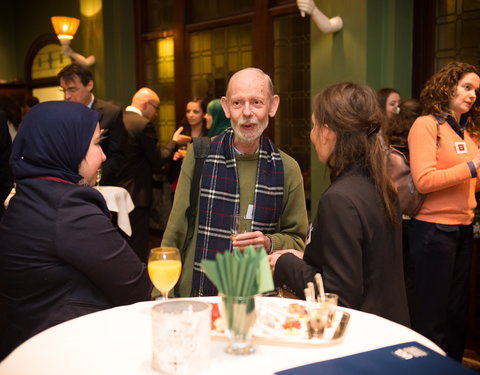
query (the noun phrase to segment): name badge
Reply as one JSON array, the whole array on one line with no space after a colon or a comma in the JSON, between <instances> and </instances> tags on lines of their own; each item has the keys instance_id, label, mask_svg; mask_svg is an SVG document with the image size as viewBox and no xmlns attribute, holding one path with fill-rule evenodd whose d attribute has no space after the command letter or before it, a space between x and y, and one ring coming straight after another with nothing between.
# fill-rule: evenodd
<instances>
[{"instance_id":1,"label":"name badge","mask_svg":"<svg viewBox=\"0 0 480 375\"><path fill-rule=\"evenodd\" d=\"M245 219L250 220L254 219L253 218L253 205L251 204L249 204L247 210L247 212L245 216Z\"/></svg>"},{"instance_id":2,"label":"name badge","mask_svg":"<svg viewBox=\"0 0 480 375\"><path fill-rule=\"evenodd\" d=\"M468 152L466 142L455 142L456 153L457 152L459 154L463 154Z\"/></svg>"}]
</instances>

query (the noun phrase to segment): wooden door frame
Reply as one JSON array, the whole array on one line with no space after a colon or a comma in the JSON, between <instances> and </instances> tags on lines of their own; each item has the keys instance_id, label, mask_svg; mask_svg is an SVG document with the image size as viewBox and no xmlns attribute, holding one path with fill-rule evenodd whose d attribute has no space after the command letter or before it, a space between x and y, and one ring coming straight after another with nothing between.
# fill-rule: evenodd
<instances>
[{"instance_id":1,"label":"wooden door frame","mask_svg":"<svg viewBox=\"0 0 480 375\"><path fill-rule=\"evenodd\" d=\"M428 79L434 74L435 41L436 6L436 1L428 0L415 0L414 5L413 47L412 60L412 90L411 97L418 99L421 91Z\"/></svg>"},{"instance_id":2,"label":"wooden door frame","mask_svg":"<svg viewBox=\"0 0 480 375\"><path fill-rule=\"evenodd\" d=\"M220 19L195 23L190 23L190 11L191 7L187 6L191 0L175 0L174 5L174 21L173 30L175 63L174 61L175 80L174 95L176 120L184 117L184 105L190 98L189 92L191 91L189 58L188 49L190 33L200 31L237 24L252 22L252 65L259 68L272 77L274 72L273 59L273 17L299 11L295 3L270 7L271 0L255 0L255 10L236 16L225 17ZM143 41L157 38L165 34L160 31L146 33L141 26L146 24L146 0L134 0L136 75L138 89L146 83L143 50ZM273 138L274 126L268 126L268 135ZM254 51L264 51L258 54Z\"/></svg>"}]
</instances>

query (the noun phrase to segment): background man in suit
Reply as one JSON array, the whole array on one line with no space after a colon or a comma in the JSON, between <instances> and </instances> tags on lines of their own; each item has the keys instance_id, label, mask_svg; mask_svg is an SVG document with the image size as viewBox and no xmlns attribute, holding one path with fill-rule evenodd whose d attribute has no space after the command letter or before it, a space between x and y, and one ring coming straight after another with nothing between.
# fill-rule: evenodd
<instances>
[{"instance_id":1,"label":"background man in suit","mask_svg":"<svg viewBox=\"0 0 480 375\"><path fill-rule=\"evenodd\" d=\"M190 142L191 137L181 134L183 127L179 128L174 134L171 141L164 147L157 147L158 140L153 120L157 115L160 99L156 93L148 88L142 88L133 95L132 104L125 109L123 120L127 133L127 146L125 150L125 162L114 185L123 186L130 194L135 205L135 209L129 214L132 228L132 236L126 239L142 261L146 262L148 257L148 242L150 209L152 202L152 174L153 170L160 167L165 163L171 160L173 155L179 146L185 145Z\"/></svg>"},{"instance_id":2,"label":"background man in suit","mask_svg":"<svg viewBox=\"0 0 480 375\"><path fill-rule=\"evenodd\" d=\"M107 159L102 165L102 174L101 185L114 185L113 181L124 162L124 155L123 151L126 144L126 133L122 119L122 108L95 97L92 92L94 86L93 75L89 70L77 64L71 64L64 67L58 74L59 83L64 93L65 100L80 103L96 111L100 114L99 121L103 139L101 145Z\"/></svg>"}]
</instances>

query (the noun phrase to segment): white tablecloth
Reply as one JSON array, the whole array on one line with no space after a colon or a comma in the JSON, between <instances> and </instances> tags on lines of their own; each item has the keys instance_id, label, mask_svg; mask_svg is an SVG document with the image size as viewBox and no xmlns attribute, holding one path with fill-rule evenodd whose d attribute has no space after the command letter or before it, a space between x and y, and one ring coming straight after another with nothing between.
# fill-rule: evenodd
<instances>
[{"instance_id":1,"label":"white tablecloth","mask_svg":"<svg viewBox=\"0 0 480 375\"><path fill-rule=\"evenodd\" d=\"M130 237L132 233L129 217L128 213L129 214L135 207L131 198L127 190L121 187L111 186L97 186L96 189L98 189L103 196L107 204L108 210L118 213L117 218L117 223L118 227L122 230Z\"/></svg>"},{"instance_id":2,"label":"white tablecloth","mask_svg":"<svg viewBox=\"0 0 480 375\"><path fill-rule=\"evenodd\" d=\"M129 374L157 374L151 367L151 324L150 311L155 302L143 302L127 306L107 310L75 319L51 328L26 341L8 356L0 365L0 375L20 375L31 374L42 375ZM224 353L226 341L211 341L212 351L210 367L200 374L245 375L272 374L277 371L305 364L344 356L405 342L416 341L444 355L440 348L421 335L405 327L374 315L345 308L351 316L344 340L334 345L312 346L294 346L255 344L256 352L247 356L235 356Z\"/></svg>"}]
</instances>

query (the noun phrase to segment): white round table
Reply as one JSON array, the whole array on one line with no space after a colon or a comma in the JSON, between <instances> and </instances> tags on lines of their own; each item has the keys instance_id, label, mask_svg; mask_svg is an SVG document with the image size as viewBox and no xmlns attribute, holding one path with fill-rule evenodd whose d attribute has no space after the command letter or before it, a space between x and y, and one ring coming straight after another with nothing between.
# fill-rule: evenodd
<instances>
[{"instance_id":1,"label":"white round table","mask_svg":"<svg viewBox=\"0 0 480 375\"><path fill-rule=\"evenodd\" d=\"M20 375L31 374L42 375L129 374L159 374L151 368L151 307L158 302L152 301L119 307L88 315L68 321L44 331L28 340L12 352L0 365L0 375ZM211 362L209 368L200 374L256 374L267 374L301 365L340 357L405 342L416 341L444 355L443 351L429 340L410 329L377 316L350 309L343 309L351 314L347 330L342 341L333 345L309 346L270 345L255 343L256 352L247 356L236 356L225 353L226 341L211 341ZM293 304L299 300L291 300Z\"/></svg>"}]
</instances>

